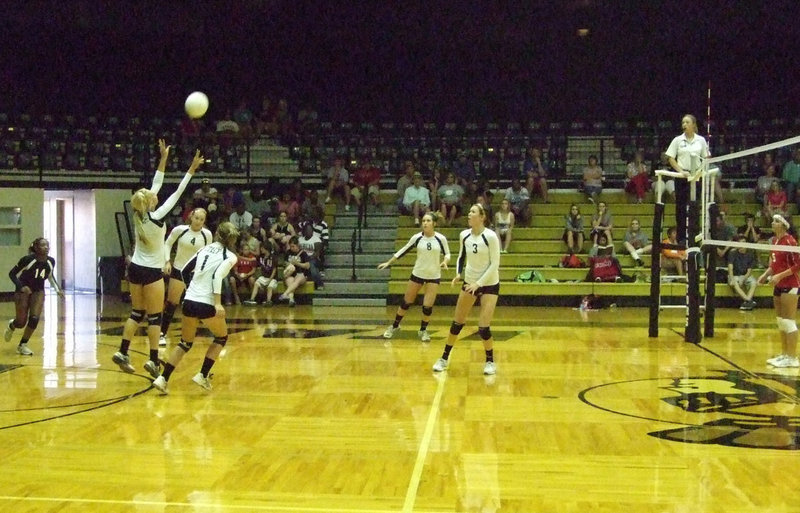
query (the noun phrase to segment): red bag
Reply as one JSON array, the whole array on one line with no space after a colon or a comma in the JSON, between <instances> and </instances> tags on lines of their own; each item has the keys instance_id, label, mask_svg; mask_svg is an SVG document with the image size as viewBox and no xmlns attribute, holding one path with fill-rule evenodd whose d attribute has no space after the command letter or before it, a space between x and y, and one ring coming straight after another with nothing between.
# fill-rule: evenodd
<instances>
[{"instance_id":1,"label":"red bag","mask_svg":"<svg viewBox=\"0 0 800 513\"><path fill-rule=\"evenodd\" d=\"M621 267L617 259L608 256L590 257L590 270L587 277L587 281L609 282L613 282L621 280Z\"/></svg>"},{"instance_id":2,"label":"red bag","mask_svg":"<svg viewBox=\"0 0 800 513\"><path fill-rule=\"evenodd\" d=\"M584 263L576 254L572 253L563 256L560 262L560 266L563 268L582 268L587 266Z\"/></svg>"}]
</instances>

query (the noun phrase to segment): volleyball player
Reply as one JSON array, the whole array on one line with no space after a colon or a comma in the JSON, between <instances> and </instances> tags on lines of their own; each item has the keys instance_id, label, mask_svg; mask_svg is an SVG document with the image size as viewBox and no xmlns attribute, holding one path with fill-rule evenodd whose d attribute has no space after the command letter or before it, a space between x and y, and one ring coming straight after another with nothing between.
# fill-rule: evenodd
<instances>
[{"instance_id":1,"label":"volleyball player","mask_svg":"<svg viewBox=\"0 0 800 513\"><path fill-rule=\"evenodd\" d=\"M408 310L413 304L420 289L425 286L425 293L423 299L422 318L418 335L421 341L429 342L431 338L427 330L440 283L442 269L446 269L451 257L446 237L434 230L439 218L437 214L429 212L422 216L422 231L412 236L406 245L399 250L387 261L378 265L378 269L384 269L416 247L417 258L406 288L402 304L398 307L393 324L387 328L383 334L384 338L390 339L397 330Z\"/></svg>"},{"instance_id":2,"label":"volleyball player","mask_svg":"<svg viewBox=\"0 0 800 513\"><path fill-rule=\"evenodd\" d=\"M182 332L181 341L173 351L161 374L154 380L153 385L163 393L167 394L167 383L171 375L182 359L192 348L200 321L210 330L214 337L212 344L208 348L200 370L191 380L205 390L211 390L210 371L226 343L228 335L224 309L221 297L222 283L237 261L238 257L234 251L239 235L237 228L231 222L224 222L219 225L214 237L214 242L199 250L182 269L183 279L189 283L182 308Z\"/></svg>"},{"instance_id":3,"label":"volleyball player","mask_svg":"<svg viewBox=\"0 0 800 513\"><path fill-rule=\"evenodd\" d=\"M791 368L800 367L800 361L797 356L797 344L798 330L795 320L798 303L798 290L800 290L800 280L797 275L800 270L800 254L776 250L771 251L769 266L758 280L759 284L768 282L774 286L773 300L781 342L782 353L767 360L767 364L779 368ZM790 223L779 213L772 216L772 227L774 235L770 242L772 245L797 246L797 242L789 232Z\"/></svg>"},{"instance_id":4,"label":"volleyball player","mask_svg":"<svg viewBox=\"0 0 800 513\"><path fill-rule=\"evenodd\" d=\"M203 158L197 150L191 164L184 177L176 189L157 210L158 198L157 194L162 185L170 148L161 138L159 144L160 160L150 189L142 188L134 193L131 200L136 237L134 252L128 271L132 309L129 319L125 323L119 351L113 355L112 360L122 371L130 373L135 372L128 354L131 339L140 323L146 319L148 324L147 331L149 342L149 358L143 366L155 379L159 374L158 344L161 327L165 290L163 272L166 263L165 252L165 237L166 227L163 221L175 205L199 166L203 162Z\"/></svg>"},{"instance_id":5,"label":"volleyball player","mask_svg":"<svg viewBox=\"0 0 800 513\"><path fill-rule=\"evenodd\" d=\"M463 284L459 294L453 320L443 353L433 366L435 372L445 371L448 367L450 353L470 310L477 298L481 298L478 325L478 332L483 342L486 360L483 372L487 375L494 375L496 371L493 355L493 341L490 326L499 295L499 276L500 242L495 232L486 227L486 213L481 205L475 204L470 209L468 215L469 229L462 231L460 235L460 249L456 267L457 273L452 282L454 286L463 279Z\"/></svg>"},{"instance_id":6,"label":"volleyball player","mask_svg":"<svg viewBox=\"0 0 800 513\"><path fill-rule=\"evenodd\" d=\"M38 325L44 302L44 281L48 279L59 296L63 296L63 292L58 285L54 275L55 261L49 254L49 243L47 239L41 237L34 240L28 249L28 254L20 259L16 265L10 270L9 275L15 287L14 299L16 314L14 319L9 320L4 335L4 339L7 343L13 336L15 329L24 327L23 335L17 347L17 351L20 355L29 356L33 355L33 351L26 345Z\"/></svg>"},{"instance_id":7,"label":"volleyball player","mask_svg":"<svg viewBox=\"0 0 800 513\"><path fill-rule=\"evenodd\" d=\"M682 117L681 125L684 132L672 140L665 154L671 167L677 172L681 173L687 178L675 180L675 198L676 204L675 211L678 243L685 244L687 240L687 216L686 207L690 199L690 187L696 187L696 182L688 182L689 175L698 171L702 159L710 156L706 140L697 133L697 122L695 116L687 114Z\"/></svg>"},{"instance_id":8,"label":"volleyball player","mask_svg":"<svg viewBox=\"0 0 800 513\"><path fill-rule=\"evenodd\" d=\"M165 267L164 272L170 276L161 326L159 345L166 346L166 335L178 304L186 286L181 276L181 271L188 260L198 251L212 242L212 235L209 229L204 226L207 214L204 208L194 208L189 217L189 224L176 226L170 233L165 243L165 257L167 261ZM170 261L172 248L177 242L177 247L174 260Z\"/></svg>"}]
</instances>

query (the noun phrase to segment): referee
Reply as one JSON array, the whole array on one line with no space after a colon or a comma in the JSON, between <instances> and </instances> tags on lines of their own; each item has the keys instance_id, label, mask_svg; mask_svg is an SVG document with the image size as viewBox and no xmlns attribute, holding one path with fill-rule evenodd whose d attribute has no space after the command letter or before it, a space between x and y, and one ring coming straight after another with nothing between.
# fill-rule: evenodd
<instances>
[{"instance_id":1,"label":"referee","mask_svg":"<svg viewBox=\"0 0 800 513\"><path fill-rule=\"evenodd\" d=\"M707 158L709 155L707 142L703 137L697 134L697 122L695 116L687 114L682 117L681 125L684 132L672 140L665 154L671 167L676 171L685 175L687 179L675 179L675 197L676 205L675 209L677 233L677 240L679 244L685 244L687 240L687 208L690 198L690 186L696 188L696 182L689 182L688 178L690 174L696 172L702 158Z\"/></svg>"}]
</instances>

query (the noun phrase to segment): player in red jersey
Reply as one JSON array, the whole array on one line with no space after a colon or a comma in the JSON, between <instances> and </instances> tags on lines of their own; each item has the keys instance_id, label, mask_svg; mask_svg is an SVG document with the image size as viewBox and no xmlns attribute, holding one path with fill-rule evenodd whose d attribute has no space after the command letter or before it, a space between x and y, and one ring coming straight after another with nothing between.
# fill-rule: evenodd
<instances>
[{"instance_id":1,"label":"player in red jersey","mask_svg":"<svg viewBox=\"0 0 800 513\"><path fill-rule=\"evenodd\" d=\"M800 288L800 279L797 274L800 269L800 254L791 252L772 250L769 267L759 278L759 284L768 282L774 286L773 301L776 313L778 329L781 334L782 353L766 361L769 365L779 368L793 368L800 367L800 361L797 356L797 345L798 329L795 320L798 303L798 292ZM798 246L797 242L793 236L788 233L790 224L781 214L774 214L772 220L772 227L774 235L771 241L771 245Z\"/></svg>"}]
</instances>

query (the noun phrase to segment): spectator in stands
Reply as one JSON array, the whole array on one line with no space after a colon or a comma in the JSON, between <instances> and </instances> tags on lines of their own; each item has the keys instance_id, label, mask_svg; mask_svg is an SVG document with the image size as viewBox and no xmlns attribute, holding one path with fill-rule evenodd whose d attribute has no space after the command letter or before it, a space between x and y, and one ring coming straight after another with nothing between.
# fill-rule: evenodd
<instances>
[{"instance_id":1,"label":"spectator in stands","mask_svg":"<svg viewBox=\"0 0 800 513\"><path fill-rule=\"evenodd\" d=\"M305 103L298 113L297 120L297 124L298 132L303 133L311 133L315 131L318 125L318 113L312 106L310 103Z\"/></svg>"},{"instance_id":2,"label":"spectator in stands","mask_svg":"<svg viewBox=\"0 0 800 513\"><path fill-rule=\"evenodd\" d=\"M291 191L287 189L283 193L280 200L277 203L279 213L284 211L287 215L288 222L293 225L297 225L300 219L300 204L296 199L292 197Z\"/></svg>"},{"instance_id":3,"label":"spectator in stands","mask_svg":"<svg viewBox=\"0 0 800 513\"><path fill-rule=\"evenodd\" d=\"M240 288L244 288L249 295L255 282L255 275L258 265L256 257L252 252L249 244L247 240L243 240L239 245L238 259L229 277L229 281L234 302L237 305L241 304L239 293Z\"/></svg>"},{"instance_id":4,"label":"spectator in stands","mask_svg":"<svg viewBox=\"0 0 800 513\"><path fill-rule=\"evenodd\" d=\"M257 258L259 271L258 276L252 288L250 299L243 302L244 305L253 306L258 304L257 300L261 290L266 290L266 295L265 306L273 306L272 298L274 291L278 288L278 283L276 279L277 273L277 260L272 251L272 243L263 244L261 255Z\"/></svg>"},{"instance_id":5,"label":"spectator in stands","mask_svg":"<svg viewBox=\"0 0 800 513\"><path fill-rule=\"evenodd\" d=\"M360 208L362 197L365 201L369 201L373 206L377 208L379 204L381 172L376 166L373 166L368 158L364 158L352 178L353 187L351 193L356 203Z\"/></svg>"},{"instance_id":6,"label":"spectator in stands","mask_svg":"<svg viewBox=\"0 0 800 513\"><path fill-rule=\"evenodd\" d=\"M588 165L583 172L583 186L584 192L591 203L596 203L597 198L602 192L604 177L603 169L598 164L598 159L594 154L588 157Z\"/></svg>"},{"instance_id":7,"label":"spectator in stands","mask_svg":"<svg viewBox=\"0 0 800 513\"><path fill-rule=\"evenodd\" d=\"M597 209L591 220L592 229L590 235L595 246L597 243L597 235L604 232L609 241L613 241L612 229L613 227L613 218L604 201L599 201L597 204Z\"/></svg>"},{"instance_id":8,"label":"spectator in stands","mask_svg":"<svg viewBox=\"0 0 800 513\"><path fill-rule=\"evenodd\" d=\"M761 231L755 224L755 216L750 213L744 213L745 221L745 225L741 226L737 231L738 235L744 236L746 242L755 243L761 240Z\"/></svg>"},{"instance_id":9,"label":"spectator in stands","mask_svg":"<svg viewBox=\"0 0 800 513\"><path fill-rule=\"evenodd\" d=\"M467 157L466 153L460 152L456 163L453 170L456 177L456 183L462 186L468 198L473 198L475 195L477 175L473 161Z\"/></svg>"},{"instance_id":10,"label":"spectator in stands","mask_svg":"<svg viewBox=\"0 0 800 513\"><path fill-rule=\"evenodd\" d=\"M217 203L219 208L221 206L222 210L220 216L227 219L235 210L235 206L240 203L245 204L245 199L243 193L235 188L234 186L228 186L222 196Z\"/></svg>"},{"instance_id":11,"label":"spectator in stands","mask_svg":"<svg viewBox=\"0 0 800 513\"><path fill-rule=\"evenodd\" d=\"M787 194L787 201L797 204L799 211L800 209L800 198L797 193L798 187L800 184L800 147L794 150L792 160L784 164L782 170L782 174L783 184Z\"/></svg>"},{"instance_id":12,"label":"spectator in stands","mask_svg":"<svg viewBox=\"0 0 800 513\"><path fill-rule=\"evenodd\" d=\"M546 180L548 173L548 169L546 161L542 157L542 153L540 149L532 146L528 149L526 159L523 164L523 172L525 176L525 186L529 193L531 198L536 194L540 194L544 203L548 203L548 188Z\"/></svg>"},{"instance_id":13,"label":"spectator in stands","mask_svg":"<svg viewBox=\"0 0 800 513\"><path fill-rule=\"evenodd\" d=\"M194 204L193 208L202 208L207 209L208 205L212 199L216 200L218 195L217 189L211 186L208 177L201 180L201 187L194 191L195 204Z\"/></svg>"},{"instance_id":14,"label":"spectator in stands","mask_svg":"<svg viewBox=\"0 0 800 513\"><path fill-rule=\"evenodd\" d=\"M234 212L231 213L228 220L241 232L248 230L251 225L252 225L253 217L252 213L248 212L245 207L245 203L242 199L234 205Z\"/></svg>"},{"instance_id":15,"label":"spectator in stands","mask_svg":"<svg viewBox=\"0 0 800 513\"><path fill-rule=\"evenodd\" d=\"M270 236L266 229L262 227L261 222L261 218L254 216L249 231L250 235L258 242L259 250L266 243L270 240ZM260 251L253 251L256 255L260 254Z\"/></svg>"},{"instance_id":16,"label":"spectator in stands","mask_svg":"<svg viewBox=\"0 0 800 513\"><path fill-rule=\"evenodd\" d=\"M568 213L565 217L565 229L562 237L567 246L568 251L570 254L582 252L584 239L584 225L583 218L579 210L578 205L572 204Z\"/></svg>"},{"instance_id":17,"label":"spectator in stands","mask_svg":"<svg viewBox=\"0 0 800 513\"><path fill-rule=\"evenodd\" d=\"M613 244L607 237L605 233L600 233L597 239L597 243L590 248L588 252L588 257L608 256L613 258L617 258Z\"/></svg>"},{"instance_id":18,"label":"spectator in stands","mask_svg":"<svg viewBox=\"0 0 800 513\"><path fill-rule=\"evenodd\" d=\"M261 108L256 120L256 130L259 135L265 135L269 137L274 137L277 132L277 126L275 122L275 107L269 97L265 95L262 97Z\"/></svg>"},{"instance_id":19,"label":"spectator in stands","mask_svg":"<svg viewBox=\"0 0 800 513\"><path fill-rule=\"evenodd\" d=\"M319 194L316 189L312 189L309 193L305 198L301 205L301 215L302 219L310 221L314 218L314 212L317 207L321 207L319 199Z\"/></svg>"},{"instance_id":20,"label":"spectator in stands","mask_svg":"<svg viewBox=\"0 0 800 513\"><path fill-rule=\"evenodd\" d=\"M464 189L456 181L455 174L451 172L447 174L446 183L438 187L438 199L440 206L441 217L443 226L447 226L451 225L456 217L461 215L462 203L464 195Z\"/></svg>"},{"instance_id":21,"label":"spectator in stands","mask_svg":"<svg viewBox=\"0 0 800 513\"><path fill-rule=\"evenodd\" d=\"M511 212L513 212L516 222L521 225L529 222L531 214L530 201L530 194L528 190L521 186L520 179L513 179L510 187L506 190L504 198L508 200L510 204Z\"/></svg>"},{"instance_id":22,"label":"spectator in stands","mask_svg":"<svg viewBox=\"0 0 800 513\"><path fill-rule=\"evenodd\" d=\"M322 243L318 257L320 274L324 277L325 261L325 257L328 249L329 241L329 227L325 220L325 216L324 209L319 205L314 209L313 224L315 234L321 239Z\"/></svg>"},{"instance_id":23,"label":"spectator in stands","mask_svg":"<svg viewBox=\"0 0 800 513\"><path fill-rule=\"evenodd\" d=\"M509 200L504 198L501 202L500 209L495 215L495 229L501 244L501 253L508 253L508 249L512 240L512 234L515 221L515 217L511 209Z\"/></svg>"},{"instance_id":24,"label":"spectator in stands","mask_svg":"<svg viewBox=\"0 0 800 513\"><path fill-rule=\"evenodd\" d=\"M629 227L624 236L624 240L623 245L635 262L638 267L644 266L644 262L641 258L641 254L650 254L652 250L652 246L646 234L641 230L639 220L635 218L630 221Z\"/></svg>"},{"instance_id":25,"label":"spectator in stands","mask_svg":"<svg viewBox=\"0 0 800 513\"><path fill-rule=\"evenodd\" d=\"M717 240L732 241L736 235L736 229L731 224L727 222L727 216L724 210L719 212L715 221L716 225L716 229L714 235ZM729 250L731 249L730 246L717 246L716 249L718 257L724 261Z\"/></svg>"},{"instance_id":26,"label":"spectator in stands","mask_svg":"<svg viewBox=\"0 0 800 513\"><path fill-rule=\"evenodd\" d=\"M755 307L756 303L753 299L757 284L757 279L751 274L757 262L754 252L746 248L736 248L729 251L727 256L728 284L732 289L743 301L739 310L751 310ZM735 238L737 242L744 242L746 241L744 236L739 235Z\"/></svg>"},{"instance_id":27,"label":"spectator in stands","mask_svg":"<svg viewBox=\"0 0 800 513\"><path fill-rule=\"evenodd\" d=\"M292 199L297 201L301 205L307 195L302 180L300 177L295 177L291 182L288 187L288 191Z\"/></svg>"},{"instance_id":28,"label":"spectator in stands","mask_svg":"<svg viewBox=\"0 0 800 513\"><path fill-rule=\"evenodd\" d=\"M279 255L286 254L289 242L292 238L297 236L294 227L288 221L288 214L285 212L280 212L277 221L271 226L271 235L276 251Z\"/></svg>"},{"instance_id":29,"label":"spectator in stands","mask_svg":"<svg viewBox=\"0 0 800 513\"><path fill-rule=\"evenodd\" d=\"M242 100L234 111L233 110L232 118L237 124L239 128L239 136L248 141L252 136L254 132L254 117L252 112L247 105L246 101Z\"/></svg>"},{"instance_id":30,"label":"spectator in stands","mask_svg":"<svg viewBox=\"0 0 800 513\"><path fill-rule=\"evenodd\" d=\"M253 187L250 192L245 198L246 211L250 211L254 218L259 218L263 219L270 209L270 204L269 199L265 196L264 191L261 187Z\"/></svg>"},{"instance_id":31,"label":"spectator in stands","mask_svg":"<svg viewBox=\"0 0 800 513\"><path fill-rule=\"evenodd\" d=\"M438 198L439 188L444 182L448 173L445 169L438 165L435 165L431 170L430 177L427 181L427 186L431 194L431 210L435 211L440 210L441 206Z\"/></svg>"},{"instance_id":32,"label":"spectator in stands","mask_svg":"<svg viewBox=\"0 0 800 513\"><path fill-rule=\"evenodd\" d=\"M685 250L669 249L666 248L662 249L661 262L662 271L673 271L679 276L683 276L686 256ZM667 238L662 242L666 244L677 244L677 231L676 227L669 227L667 233Z\"/></svg>"},{"instance_id":33,"label":"spectator in stands","mask_svg":"<svg viewBox=\"0 0 800 513\"><path fill-rule=\"evenodd\" d=\"M782 188L778 180L774 180L771 184L769 189L764 197L762 213L766 219L772 219L774 214L779 214L784 217L787 217L787 197L786 193Z\"/></svg>"},{"instance_id":34,"label":"spectator in stands","mask_svg":"<svg viewBox=\"0 0 800 513\"><path fill-rule=\"evenodd\" d=\"M328 182L327 189L326 203L330 202L334 194L340 195L345 200L345 210L350 211L351 193L350 176L348 171L344 166L341 158L335 158L332 167L328 169L326 174Z\"/></svg>"},{"instance_id":35,"label":"spectator in stands","mask_svg":"<svg viewBox=\"0 0 800 513\"><path fill-rule=\"evenodd\" d=\"M295 306L294 292L306 282L309 276L310 263L308 261L308 256L306 252L301 250L299 246L298 238L294 236L289 239L287 254L287 264L284 270L283 274L286 287L284 293L279 296L278 301L288 301L290 308Z\"/></svg>"},{"instance_id":36,"label":"spectator in stands","mask_svg":"<svg viewBox=\"0 0 800 513\"><path fill-rule=\"evenodd\" d=\"M486 190L482 190L477 192L475 204L480 205L486 215L485 226L492 228L492 223L494 219L494 215L490 197L491 192Z\"/></svg>"},{"instance_id":37,"label":"spectator in stands","mask_svg":"<svg viewBox=\"0 0 800 513\"><path fill-rule=\"evenodd\" d=\"M636 203L642 203L646 194L650 188L650 173L647 165L644 161L644 154L642 150L637 150L634 155L634 159L627 165L625 187L625 191L636 197Z\"/></svg>"},{"instance_id":38,"label":"spectator in stands","mask_svg":"<svg viewBox=\"0 0 800 513\"><path fill-rule=\"evenodd\" d=\"M322 290L324 286L322 278L320 274L318 262L319 262L319 255L322 250L322 242L318 235L314 232L314 228L312 224L304 224L301 235L298 238L298 244L302 250L308 255L309 269L308 277L313 280L316 290Z\"/></svg>"},{"instance_id":39,"label":"spectator in stands","mask_svg":"<svg viewBox=\"0 0 800 513\"><path fill-rule=\"evenodd\" d=\"M204 126L202 120L199 118L192 118L185 116L181 121L180 129L181 135L181 145L198 145L204 131Z\"/></svg>"},{"instance_id":40,"label":"spectator in stands","mask_svg":"<svg viewBox=\"0 0 800 513\"><path fill-rule=\"evenodd\" d=\"M277 131L280 141L286 144L295 133L294 121L290 112L289 109L287 100L282 98L278 102L275 114L275 120Z\"/></svg>"},{"instance_id":41,"label":"spectator in stands","mask_svg":"<svg viewBox=\"0 0 800 513\"><path fill-rule=\"evenodd\" d=\"M398 180L396 188L398 199L397 203L399 213L408 214L404 209L403 201L405 192L406 189L413 184L413 179L416 169L411 161L405 161L403 167L404 173Z\"/></svg>"},{"instance_id":42,"label":"spectator in stands","mask_svg":"<svg viewBox=\"0 0 800 513\"><path fill-rule=\"evenodd\" d=\"M763 204L765 196L769 192L772 182L778 179L776 171L776 167L773 161L773 157L771 153L766 153L764 156L764 160L762 165L763 175L758 177L755 189L755 193L756 201Z\"/></svg>"},{"instance_id":43,"label":"spectator in stands","mask_svg":"<svg viewBox=\"0 0 800 513\"><path fill-rule=\"evenodd\" d=\"M239 134L240 128L238 124L233 118L230 110L226 110L225 114L216 124L216 131L219 142L229 142Z\"/></svg>"},{"instance_id":44,"label":"spectator in stands","mask_svg":"<svg viewBox=\"0 0 800 513\"><path fill-rule=\"evenodd\" d=\"M406 189L404 194L403 201L404 211L415 218L415 226L419 226L421 216L430 210L430 193L423 181L422 176L419 172L415 172L413 184Z\"/></svg>"}]
</instances>

